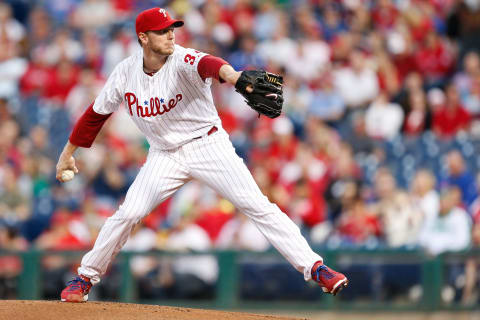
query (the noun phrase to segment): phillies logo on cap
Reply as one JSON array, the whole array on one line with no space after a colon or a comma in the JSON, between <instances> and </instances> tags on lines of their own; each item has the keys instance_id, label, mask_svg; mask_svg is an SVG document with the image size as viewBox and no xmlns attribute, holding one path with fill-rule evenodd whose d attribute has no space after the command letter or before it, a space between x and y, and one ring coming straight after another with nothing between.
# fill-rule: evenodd
<instances>
[{"instance_id":1,"label":"phillies logo on cap","mask_svg":"<svg viewBox=\"0 0 480 320\"><path fill-rule=\"evenodd\" d=\"M140 33L144 33L148 31L160 30L171 27L180 27L184 25L184 22L181 20L172 19L169 14L165 9L156 7L146 10L140 13L137 17L135 26L137 35Z\"/></svg>"}]
</instances>

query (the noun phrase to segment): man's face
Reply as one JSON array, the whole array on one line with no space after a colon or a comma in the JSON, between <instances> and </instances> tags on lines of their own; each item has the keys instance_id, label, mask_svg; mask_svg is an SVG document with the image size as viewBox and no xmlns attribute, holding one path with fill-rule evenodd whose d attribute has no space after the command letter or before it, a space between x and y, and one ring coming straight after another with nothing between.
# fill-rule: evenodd
<instances>
[{"instance_id":1,"label":"man's face","mask_svg":"<svg viewBox=\"0 0 480 320\"><path fill-rule=\"evenodd\" d=\"M463 168L465 167L463 158L461 154L457 151L451 151L447 156L447 163L450 175L457 176L463 173L465 169Z\"/></svg>"},{"instance_id":2,"label":"man's face","mask_svg":"<svg viewBox=\"0 0 480 320\"><path fill-rule=\"evenodd\" d=\"M162 30L156 30L148 31L144 34L140 35L142 41L146 46L149 49L155 53L161 55L171 55L174 51L175 40L174 27L170 27Z\"/></svg>"}]
</instances>

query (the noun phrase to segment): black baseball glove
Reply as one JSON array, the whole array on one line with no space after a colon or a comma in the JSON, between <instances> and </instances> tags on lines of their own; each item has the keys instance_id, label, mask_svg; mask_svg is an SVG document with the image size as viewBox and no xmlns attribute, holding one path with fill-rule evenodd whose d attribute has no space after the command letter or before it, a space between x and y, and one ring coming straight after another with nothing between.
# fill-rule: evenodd
<instances>
[{"instance_id":1,"label":"black baseball glove","mask_svg":"<svg viewBox=\"0 0 480 320\"><path fill-rule=\"evenodd\" d=\"M282 92L283 77L269 72L258 70L250 70L248 71L243 71L240 76L235 85L236 91L242 94L249 106L260 114L262 114L270 118L277 118L281 113L283 101L283 90ZM250 85L253 89L252 93L247 91L247 87Z\"/></svg>"}]
</instances>

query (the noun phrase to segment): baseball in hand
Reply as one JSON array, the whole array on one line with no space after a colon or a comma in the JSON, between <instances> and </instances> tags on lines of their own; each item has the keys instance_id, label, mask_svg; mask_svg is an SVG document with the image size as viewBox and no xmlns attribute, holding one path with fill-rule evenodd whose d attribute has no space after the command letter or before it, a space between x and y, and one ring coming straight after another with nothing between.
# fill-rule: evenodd
<instances>
[{"instance_id":1,"label":"baseball in hand","mask_svg":"<svg viewBox=\"0 0 480 320\"><path fill-rule=\"evenodd\" d=\"M66 182L72 180L74 177L74 171L70 170L64 170L62 173L61 178L63 182Z\"/></svg>"}]
</instances>

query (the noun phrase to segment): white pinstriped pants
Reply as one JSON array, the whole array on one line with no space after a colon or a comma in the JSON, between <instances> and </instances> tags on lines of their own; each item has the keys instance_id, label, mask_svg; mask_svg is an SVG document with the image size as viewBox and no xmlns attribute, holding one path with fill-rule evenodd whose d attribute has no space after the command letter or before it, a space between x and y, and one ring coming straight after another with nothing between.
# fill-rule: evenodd
<instances>
[{"instance_id":1,"label":"white pinstriped pants","mask_svg":"<svg viewBox=\"0 0 480 320\"><path fill-rule=\"evenodd\" d=\"M185 183L192 179L202 181L217 192L250 218L269 241L296 269L303 274L306 281L311 279L311 268L315 262L322 259L319 255L313 252L295 224L274 204L263 195L243 161L236 153L225 131L219 127L219 131L200 139L196 139L176 149L168 151L150 150L146 161L127 193L125 200L116 213L107 219L99 234L94 246L83 258L77 273L90 278L93 284L98 283L110 264L127 240L134 226L159 204L170 196Z\"/></svg>"}]
</instances>

